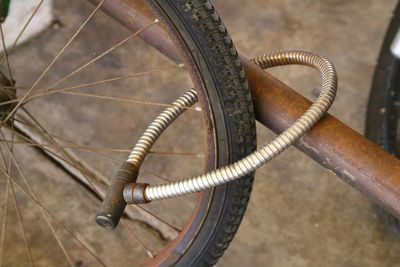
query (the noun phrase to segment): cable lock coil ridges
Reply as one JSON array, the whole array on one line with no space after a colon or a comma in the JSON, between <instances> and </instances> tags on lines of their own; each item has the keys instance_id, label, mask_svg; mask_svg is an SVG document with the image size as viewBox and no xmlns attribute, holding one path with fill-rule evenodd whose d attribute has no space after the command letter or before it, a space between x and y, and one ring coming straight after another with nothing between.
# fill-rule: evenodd
<instances>
[{"instance_id":1,"label":"cable lock coil ridges","mask_svg":"<svg viewBox=\"0 0 400 267\"><path fill-rule=\"evenodd\" d=\"M235 180L252 172L281 153L286 149L295 143L324 116L332 104L335 98L337 87L337 75L333 64L326 58L316 53L302 50L291 50L287 51L280 51L265 55L260 56L252 60L256 64L264 69L277 66L289 65L293 64L304 65L313 67L320 71L322 78L322 82L320 94L317 99L310 107L296 122L266 145L242 159L236 162L223 167L198 176L177 181L158 185L151 185L141 186L142 191L139 196L149 201L171 198L201 191L210 188ZM192 89L179 98L168 108L155 119L142 136L133 150L127 161L137 166L140 165L151 147L162 132L182 113L189 107L193 105L197 100L196 92ZM129 203L136 203L138 194L133 194L134 190L135 184L128 184L124 190L124 198Z\"/></svg>"}]
</instances>

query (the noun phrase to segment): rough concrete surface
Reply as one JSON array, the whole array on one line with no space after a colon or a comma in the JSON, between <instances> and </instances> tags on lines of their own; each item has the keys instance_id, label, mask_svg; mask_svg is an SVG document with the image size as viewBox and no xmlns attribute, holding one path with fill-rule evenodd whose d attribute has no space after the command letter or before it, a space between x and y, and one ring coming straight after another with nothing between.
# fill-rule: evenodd
<instances>
[{"instance_id":1,"label":"rough concrete surface","mask_svg":"<svg viewBox=\"0 0 400 267\"><path fill-rule=\"evenodd\" d=\"M275 160L258 170L248 210L236 237L217 266L268 266L273 267L300 266L343 266L347 267L400 266L400 238L387 230L377 217L374 206L362 195L295 149L290 149ZM333 60L339 75L338 97L330 112L358 131L363 133L366 105L373 72L384 33L396 1L392 0L330 0L324 1L214 0L239 50L249 57L279 49L298 48L320 52ZM32 101L27 107L51 133L78 144L93 147L104 156L71 148L71 142L61 142L83 162L90 164L107 178L111 177L141 132L164 107L94 98L86 95L57 94ZM105 231L94 225L93 218L99 201L82 186L68 178L67 174L32 147L15 144L15 152L37 195L44 205L69 227L81 241L97 252L108 266L123 266L147 260L146 252L125 229L120 228L114 233ZM56 88L106 79L154 69L169 70L158 73L75 91L85 93L163 103L169 103L191 85L186 74L139 39L132 39L127 43ZM55 0L53 4L55 22L52 26L27 43L19 47L10 59L20 96L29 87L94 8L84 1L67 1ZM168 130L153 150L158 151L191 152L191 156L152 154L145 163L142 178L154 182L162 182L151 173L171 178L197 173L202 169L204 136L200 130L201 120L198 112L191 110L180 118L173 129ZM98 13L82 32L60 60L37 86L39 92L130 34L103 14ZM68 266L68 260L51 234L44 218L32 200L14 185L28 242L32 248L32 256L37 266ZM7 217L3 266L30 266L13 201L10 194L7 204ZM318 92L319 76L313 71L300 67L288 67L270 71L308 97L314 98ZM182 227L195 202L195 195L180 199L153 203L147 208L178 228ZM98 266L98 262L53 221L55 227L75 266ZM137 232L143 233L148 248L154 252L165 243L160 232L145 223L139 217L126 223ZM275 135L258 124L258 145L266 143ZM0 182L0 203L5 203L6 176L2 174ZM14 166L12 172L23 185L23 180ZM125 150L121 151L106 151L104 147ZM4 219L5 206L3 204L0 217Z\"/></svg>"}]
</instances>

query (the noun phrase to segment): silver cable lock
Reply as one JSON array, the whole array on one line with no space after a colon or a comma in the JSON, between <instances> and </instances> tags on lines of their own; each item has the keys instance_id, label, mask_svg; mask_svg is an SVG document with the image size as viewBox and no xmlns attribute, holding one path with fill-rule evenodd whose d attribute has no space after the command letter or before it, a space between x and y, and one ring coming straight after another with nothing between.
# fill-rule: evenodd
<instances>
[{"instance_id":1,"label":"silver cable lock","mask_svg":"<svg viewBox=\"0 0 400 267\"><path fill-rule=\"evenodd\" d=\"M194 89L189 90L176 100L157 117L144 132L121 168L109 189L95 220L102 226L109 228L115 228L127 203L132 204L141 204L153 201L181 196L205 190L240 178L252 172L274 158L295 143L323 117L331 106L336 96L337 84L337 75L334 67L330 60L316 53L302 50L288 50L275 52L257 57L251 61L264 69L279 66L296 64L314 67L321 73L322 81L320 93L316 100L299 119L294 122L291 126L276 137L269 143L249 155L238 161L223 167L198 176L158 185L152 185L140 183L136 183L139 168L151 147L166 128L180 115L198 101L197 94Z\"/></svg>"}]
</instances>

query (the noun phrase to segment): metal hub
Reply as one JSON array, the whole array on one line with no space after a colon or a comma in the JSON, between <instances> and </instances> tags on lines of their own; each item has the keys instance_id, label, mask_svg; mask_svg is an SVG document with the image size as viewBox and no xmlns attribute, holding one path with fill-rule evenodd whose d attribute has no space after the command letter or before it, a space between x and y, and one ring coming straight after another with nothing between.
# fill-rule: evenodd
<instances>
[{"instance_id":1,"label":"metal hub","mask_svg":"<svg viewBox=\"0 0 400 267\"><path fill-rule=\"evenodd\" d=\"M4 74L0 71L0 120L2 121L7 117L14 107L16 102L11 102L16 99L16 89L14 86L15 82L10 80L6 78Z\"/></svg>"}]
</instances>

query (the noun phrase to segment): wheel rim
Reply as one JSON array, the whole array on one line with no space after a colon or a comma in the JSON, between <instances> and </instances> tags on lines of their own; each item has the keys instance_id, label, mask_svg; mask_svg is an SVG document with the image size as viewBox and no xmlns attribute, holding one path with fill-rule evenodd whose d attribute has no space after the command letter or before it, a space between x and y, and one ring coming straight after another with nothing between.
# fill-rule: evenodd
<instances>
[{"instance_id":1,"label":"wheel rim","mask_svg":"<svg viewBox=\"0 0 400 267\"><path fill-rule=\"evenodd\" d=\"M191 218L185 226L183 230L176 240L163 250L155 260L152 264L157 263L171 262L171 260L176 260L176 256L184 251L191 242L191 238L201 225L203 219L207 211L213 193L210 191L201 194ZM215 150L214 143L215 137L211 138L207 138L208 143L207 150L208 154L206 157L206 164L210 169L215 167L215 160L214 156ZM172 254L172 251L178 252L178 254ZM213 123L210 122L210 121L205 123L209 125ZM205 103L204 96L202 102ZM210 119L207 115L205 119ZM200 100L202 96L200 93ZM202 83L198 81L199 84Z\"/></svg>"}]
</instances>

